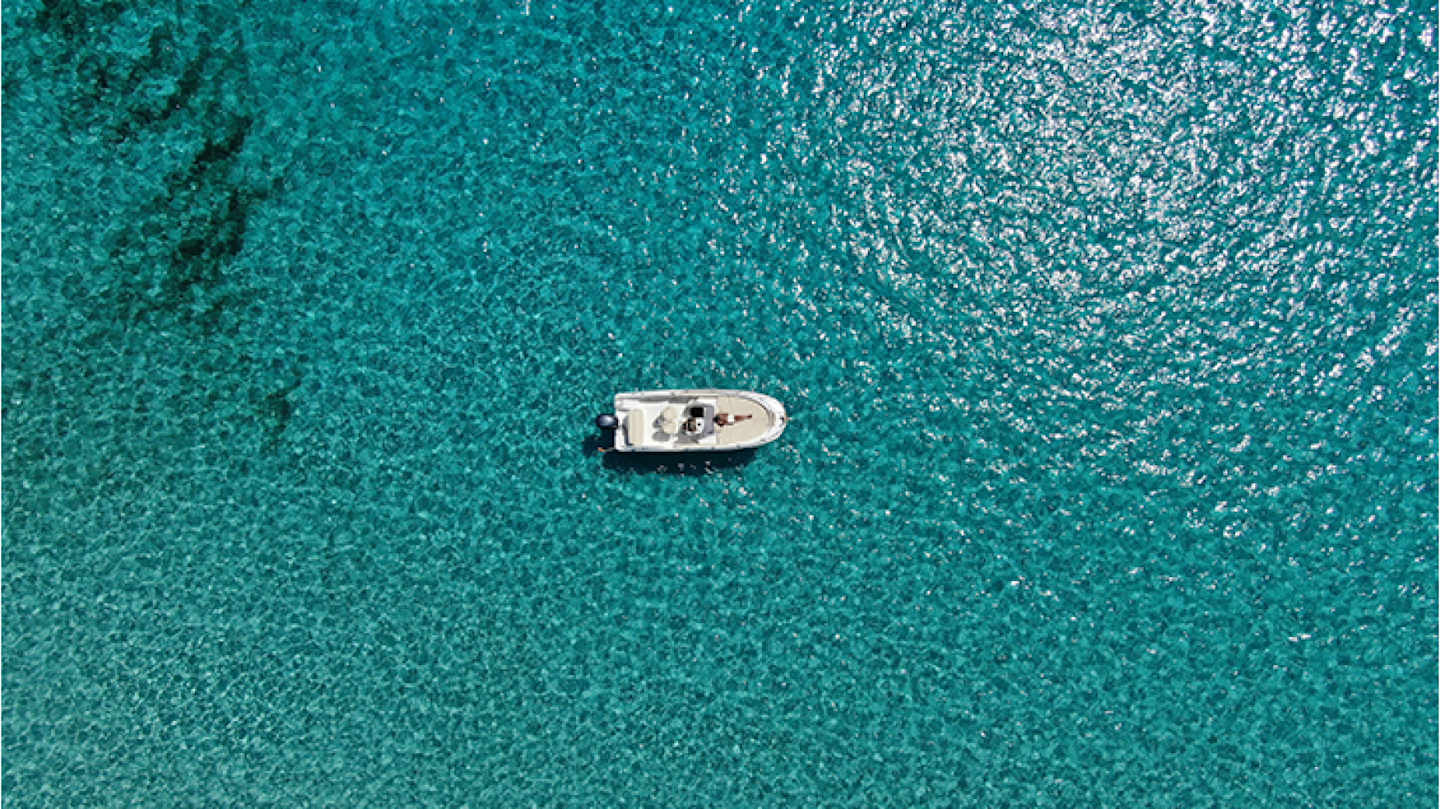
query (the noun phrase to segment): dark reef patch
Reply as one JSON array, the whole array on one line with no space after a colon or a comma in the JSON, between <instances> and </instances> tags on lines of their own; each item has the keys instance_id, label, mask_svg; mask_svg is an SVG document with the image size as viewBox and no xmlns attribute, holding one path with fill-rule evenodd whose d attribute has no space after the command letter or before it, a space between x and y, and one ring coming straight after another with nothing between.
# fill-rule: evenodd
<instances>
[{"instance_id":1,"label":"dark reef patch","mask_svg":"<svg viewBox=\"0 0 1440 809\"><path fill-rule=\"evenodd\" d=\"M254 212L276 187L251 139L261 121L251 78L243 26L245 10L204 5L135 5L77 0L48 0L29 16L18 14L6 41L24 41L20 60L5 70L7 87L21 81L45 81L56 103L56 137L79 146L75 159L105 166L115 192L84 261L68 264L57 289L65 312L36 312L36 323L84 324L61 332L69 350L57 345L48 365L76 376L105 357L127 357L160 385L151 398L167 404L169 417L183 421L201 413L223 413L252 437L258 432L260 449L274 451L290 420L300 372L288 373L284 380L256 379L257 357L274 357L273 351L254 346L253 327L265 287L242 257ZM25 381L7 373L7 383L19 390Z\"/></svg>"},{"instance_id":2,"label":"dark reef patch","mask_svg":"<svg viewBox=\"0 0 1440 809\"><path fill-rule=\"evenodd\" d=\"M99 144L117 164L140 152L175 155L164 170L162 191L114 214L115 229L108 234L107 264L84 273L89 282L67 284L67 296L92 320L111 321L124 327L143 319L170 328L188 324L210 334L224 326L225 316L248 300L243 281L227 269L242 249L252 206L268 194L270 183L245 166L245 145L257 121L240 15L207 7L132 7L117 3L44 2L30 23L44 46L45 69L69 89L62 120L73 139Z\"/></svg>"},{"instance_id":3,"label":"dark reef patch","mask_svg":"<svg viewBox=\"0 0 1440 809\"><path fill-rule=\"evenodd\" d=\"M294 412L294 405L288 397L300 387L301 381L297 375L293 380L278 389L265 394L256 406L256 413L264 433L263 452L275 452Z\"/></svg>"}]
</instances>

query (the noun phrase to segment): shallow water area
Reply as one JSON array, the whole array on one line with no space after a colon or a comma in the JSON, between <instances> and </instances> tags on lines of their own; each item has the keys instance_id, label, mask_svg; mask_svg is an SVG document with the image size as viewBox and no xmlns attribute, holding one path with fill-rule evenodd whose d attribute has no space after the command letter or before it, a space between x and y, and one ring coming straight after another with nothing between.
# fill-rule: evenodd
<instances>
[{"instance_id":1,"label":"shallow water area","mask_svg":"<svg viewBox=\"0 0 1440 809\"><path fill-rule=\"evenodd\" d=\"M295 10L272 3L155 8L23 3L4 8L3 789L16 807L138 803L485 806L1395 806L1436 802L1436 61L1434 4L1291 9L920 4L629 7L347 3ZM634 459L603 453L592 420L619 390L705 386L774 394L795 418L779 443L723 459Z\"/></svg>"}]
</instances>

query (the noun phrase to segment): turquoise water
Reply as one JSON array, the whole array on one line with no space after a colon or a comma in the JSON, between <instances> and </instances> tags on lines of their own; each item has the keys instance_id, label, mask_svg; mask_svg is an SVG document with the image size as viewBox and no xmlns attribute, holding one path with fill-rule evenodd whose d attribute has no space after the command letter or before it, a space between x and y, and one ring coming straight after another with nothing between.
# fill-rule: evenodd
<instances>
[{"instance_id":1,"label":"turquoise water","mask_svg":"<svg viewBox=\"0 0 1440 809\"><path fill-rule=\"evenodd\" d=\"M1436 5L876 4L723 5L322 3L297 11L263 2L126 9L116 4L16 2L4 8L3 783L7 806L1283 807L1434 806L1436 797ZM597 452L592 420L617 389L734 386L777 395L796 417L780 443L714 464L635 463Z\"/></svg>"}]
</instances>

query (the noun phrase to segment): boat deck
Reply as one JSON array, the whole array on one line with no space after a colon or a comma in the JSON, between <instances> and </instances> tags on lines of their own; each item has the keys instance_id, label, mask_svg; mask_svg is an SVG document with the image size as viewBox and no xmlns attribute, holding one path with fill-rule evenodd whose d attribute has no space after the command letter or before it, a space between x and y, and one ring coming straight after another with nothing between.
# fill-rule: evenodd
<instances>
[{"instance_id":1,"label":"boat deck","mask_svg":"<svg viewBox=\"0 0 1440 809\"><path fill-rule=\"evenodd\" d=\"M732 418L747 415L751 417L734 424L716 427L716 445L737 444L757 440L771 428L773 422L771 414L753 400L730 396L718 396L717 413L729 414Z\"/></svg>"}]
</instances>

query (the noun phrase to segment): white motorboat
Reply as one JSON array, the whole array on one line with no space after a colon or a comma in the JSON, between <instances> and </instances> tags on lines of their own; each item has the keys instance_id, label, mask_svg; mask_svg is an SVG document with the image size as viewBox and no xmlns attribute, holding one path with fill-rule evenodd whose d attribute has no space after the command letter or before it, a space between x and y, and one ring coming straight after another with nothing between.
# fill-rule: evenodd
<instances>
[{"instance_id":1,"label":"white motorboat","mask_svg":"<svg viewBox=\"0 0 1440 809\"><path fill-rule=\"evenodd\" d=\"M784 406L773 397L749 391L713 389L680 389L617 393L614 398L614 413L597 416L596 425L614 432L613 449L620 452L719 452L749 449L774 441L785 429L788 419Z\"/></svg>"}]
</instances>

